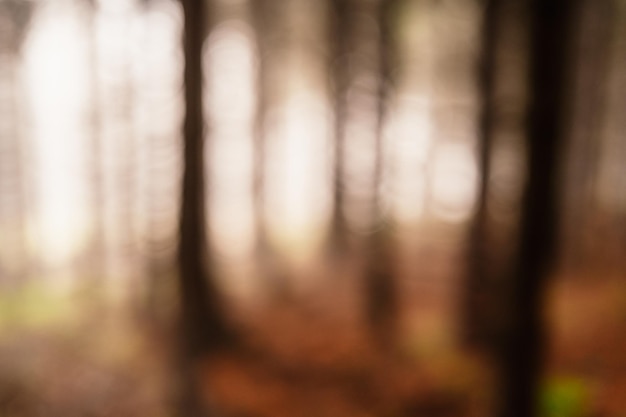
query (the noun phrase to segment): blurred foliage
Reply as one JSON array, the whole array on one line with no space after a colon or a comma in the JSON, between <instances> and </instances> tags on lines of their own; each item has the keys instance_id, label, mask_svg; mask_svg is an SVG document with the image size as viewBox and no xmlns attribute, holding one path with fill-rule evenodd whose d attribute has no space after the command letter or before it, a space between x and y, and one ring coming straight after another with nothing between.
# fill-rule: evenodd
<instances>
[{"instance_id":1,"label":"blurred foliage","mask_svg":"<svg viewBox=\"0 0 626 417\"><path fill-rule=\"evenodd\" d=\"M540 416L545 417L579 417L588 416L590 412L590 391L588 383L580 378L572 377L558 377L547 380L543 388L540 399Z\"/></svg>"}]
</instances>

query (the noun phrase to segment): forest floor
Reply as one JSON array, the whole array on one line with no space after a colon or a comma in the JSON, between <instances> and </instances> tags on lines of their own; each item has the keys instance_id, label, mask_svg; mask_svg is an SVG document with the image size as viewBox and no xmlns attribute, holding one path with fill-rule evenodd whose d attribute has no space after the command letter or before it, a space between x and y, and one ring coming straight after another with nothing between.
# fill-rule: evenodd
<instances>
[{"instance_id":1,"label":"forest floor","mask_svg":"<svg viewBox=\"0 0 626 417\"><path fill-rule=\"evenodd\" d=\"M567 279L557 280L548 295L550 332L548 363L548 377L546 392L554 398L546 398L553 402L546 407L557 410L565 410L558 414L554 412L550 416L566 415L567 405L558 403L570 401L572 409L575 405L583 411L580 416L607 417L626 417L626 278L623 269L616 272L600 273L568 274Z\"/></svg>"},{"instance_id":2,"label":"forest floor","mask_svg":"<svg viewBox=\"0 0 626 417\"><path fill-rule=\"evenodd\" d=\"M412 282L401 288L403 297L401 323L394 348L375 348L360 323L357 292L347 280L343 289L341 283L309 294L307 298L241 309L236 317L250 349L228 351L206 359L197 370L205 399L220 417L404 417L487 416L494 389L486 362L457 348L453 335L453 285ZM170 337L119 315L85 315L55 324L0 326L0 417L172 416L173 363ZM626 284L622 277L570 278L556 280L548 296L551 333L547 375L542 408L544 417L626 417Z\"/></svg>"}]
</instances>

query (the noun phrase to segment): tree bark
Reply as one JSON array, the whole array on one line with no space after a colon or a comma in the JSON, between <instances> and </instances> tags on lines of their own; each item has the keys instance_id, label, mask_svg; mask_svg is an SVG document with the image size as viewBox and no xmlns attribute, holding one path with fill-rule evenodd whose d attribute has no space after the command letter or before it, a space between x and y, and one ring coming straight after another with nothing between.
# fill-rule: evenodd
<instances>
[{"instance_id":1,"label":"tree bark","mask_svg":"<svg viewBox=\"0 0 626 417\"><path fill-rule=\"evenodd\" d=\"M206 241L204 175L204 142L202 54L202 47L205 35L205 19L207 12L201 0L183 0L185 24L184 47L185 61L184 78L185 82L184 91L186 107L184 122L184 167L182 189L182 203L179 228L180 236L178 256L180 271L180 283L183 325L187 346L191 353L200 353L213 346L223 343L227 328L223 315L211 271Z\"/></svg>"},{"instance_id":2,"label":"tree bark","mask_svg":"<svg viewBox=\"0 0 626 417\"><path fill-rule=\"evenodd\" d=\"M206 415L199 398L196 370L198 360L203 356L227 345L231 339L231 333L226 321L211 271L207 248L205 224L203 83L202 54L208 11L204 0L182 0L184 15L184 89L185 111L183 131L183 151L184 167L182 185L182 204L180 212L178 255L182 341L183 390L181 407L187 416Z\"/></svg>"},{"instance_id":3,"label":"tree bark","mask_svg":"<svg viewBox=\"0 0 626 417\"><path fill-rule=\"evenodd\" d=\"M545 348L545 326L542 314L545 289L555 258L557 246L557 197L559 190L559 172L566 132L566 119L567 81L569 74L570 29L576 0L530 0L530 29L529 96L526 127L527 159L527 177L522 202L521 222L517 253L513 264L509 322L504 330L500 355L501 389L499 417L527 417L537 415L538 391Z\"/></svg>"}]
</instances>

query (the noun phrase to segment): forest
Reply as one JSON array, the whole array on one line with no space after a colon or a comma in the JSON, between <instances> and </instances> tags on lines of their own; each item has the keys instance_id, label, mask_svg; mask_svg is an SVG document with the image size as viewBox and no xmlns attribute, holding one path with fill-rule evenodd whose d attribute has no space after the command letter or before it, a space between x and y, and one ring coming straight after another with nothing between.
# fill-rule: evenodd
<instances>
[{"instance_id":1,"label":"forest","mask_svg":"<svg viewBox=\"0 0 626 417\"><path fill-rule=\"evenodd\" d=\"M0 0L0 417L626 417L626 0Z\"/></svg>"}]
</instances>

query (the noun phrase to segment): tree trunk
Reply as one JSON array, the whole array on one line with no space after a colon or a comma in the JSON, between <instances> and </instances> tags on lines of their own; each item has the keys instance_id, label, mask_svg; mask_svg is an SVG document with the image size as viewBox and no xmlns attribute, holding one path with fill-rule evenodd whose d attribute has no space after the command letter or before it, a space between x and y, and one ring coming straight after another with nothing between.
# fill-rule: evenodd
<instances>
[{"instance_id":1,"label":"tree trunk","mask_svg":"<svg viewBox=\"0 0 626 417\"><path fill-rule=\"evenodd\" d=\"M272 76L275 70L275 65L271 60L273 50L276 46L276 18L282 3L278 0L257 0L250 3L259 59L257 71L256 94L257 98L254 134L254 169L253 190L256 245L257 269L270 302L280 302L287 301L291 296L288 284L288 278L283 265L270 240L267 224L265 204L266 176L266 169L268 165L266 125L268 115L274 99L273 93Z\"/></svg>"},{"instance_id":2,"label":"tree trunk","mask_svg":"<svg viewBox=\"0 0 626 417\"><path fill-rule=\"evenodd\" d=\"M327 248L332 257L340 257L346 252L348 244L348 229L344 212L345 201L344 192L345 185L344 170L344 139L347 114L347 93L350 81L349 65L350 37L352 30L350 0L329 0L328 39L330 47L329 55L330 59L329 67L334 115L334 127L333 140L334 150L333 173L333 202L331 224Z\"/></svg>"},{"instance_id":3,"label":"tree trunk","mask_svg":"<svg viewBox=\"0 0 626 417\"><path fill-rule=\"evenodd\" d=\"M373 214L373 232L366 244L366 260L365 285L367 302L366 309L367 318L371 329L374 343L380 348L387 350L394 347L397 322L397 292L391 256L391 243L382 207L380 190L383 177L383 146L384 126L392 77L393 56L393 13L398 2L394 0L382 0L378 6L376 13L376 17L379 27L379 43L378 47L379 61L379 80L376 147L375 152L376 157L374 169Z\"/></svg>"},{"instance_id":4,"label":"tree trunk","mask_svg":"<svg viewBox=\"0 0 626 417\"><path fill-rule=\"evenodd\" d=\"M480 113L478 137L478 161L479 175L478 193L475 211L467 238L467 272L461 308L461 339L468 347L486 347L491 336L489 316L493 313L494 274L489 261L490 248L488 212L489 184L491 172L491 153L494 140L496 111L494 99L497 73L496 56L498 45L502 0L485 0L481 36L480 62L478 72L478 82L480 105Z\"/></svg>"},{"instance_id":5,"label":"tree trunk","mask_svg":"<svg viewBox=\"0 0 626 417\"><path fill-rule=\"evenodd\" d=\"M208 13L203 0L183 0L184 20L184 97L186 106L183 135L184 147L183 153L184 165L182 188L182 204L180 214L178 259L180 271L179 283L180 287L183 377L181 406L185 414L190 416L205 415L197 393L196 372L197 361L203 356L219 348L224 347L231 341L230 329L226 322L211 272L210 264L207 251L205 225L203 92L202 52L206 29L205 23Z\"/></svg>"},{"instance_id":6,"label":"tree trunk","mask_svg":"<svg viewBox=\"0 0 626 417\"><path fill-rule=\"evenodd\" d=\"M614 37L616 8L613 0L582 0L580 8L580 23L577 31L575 93L577 98L573 112L573 129L568 159L567 206L568 227L565 239L568 249L571 266L577 270L591 266L590 261L602 261L602 255L605 250L606 234L597 228L601 223L597 219L605 217L599 213L596 197L603 163L601 159L603 138L606 126L605 118L607 114L609 74L612 41Z\"/></svg>"},{"instance_id":7,"label":"tree trunk","mask_svg":"<svg viewBox=\"0 0 626 417\"><path fill-rule=\"evenodd\" d=\"M509 322L504 330L500 355L501 389L499 417L527 417L537 415L538 390L545 347L545 329L542 314L545 289L556 254L558 177L566 132L566 115L565 108L569 70L570 28L575 0L530 0L530 28L529 97L526 127L527 159L527 178L523 196L519 239L517 252L513 265Z\"/></svg>"},{"instance_id":8,"label":"tree trunk","mask_svg":"<svg viewBox=\"0 0 626 417\"><path fill-rule=\"evenodd\" d=\"M184 44L185 64L184 76L185 82L184 90L186 107L184 123L184 166L182 190L182 205L180 215L180 237L178 257L180 269L180 283L183 325L187 346L191 354L201 353L213 346L222 344L227 333L218 295L212 278L206 242L205 219L203 113L202 94L202 66L201 61L202 47L205 33L204 24L206 12L203 1L183 0L185 23L185 40Z\"/></svg>"},{"instance_id":9,"label":"tree trunk","mask_svg":"<svg viewBox=\"0 0 626 417\"><path fill-rule=\"evenodd\" d=\"M90 139L88 143L89 149L89 156L90 196L90 210L92 214L93 229L87 261L84 266L86 275L100 274L92 277L90 284L94 290L102 290L102 285L106 270L105 253L106 245L105 238L104 205L101 125L99 83L99 68L96 22L98 11L98 6L95 0L86 0L85 4L87 17L89 49L88 53L90 92L89 125Z\"/></svg>"}]
</instances>

